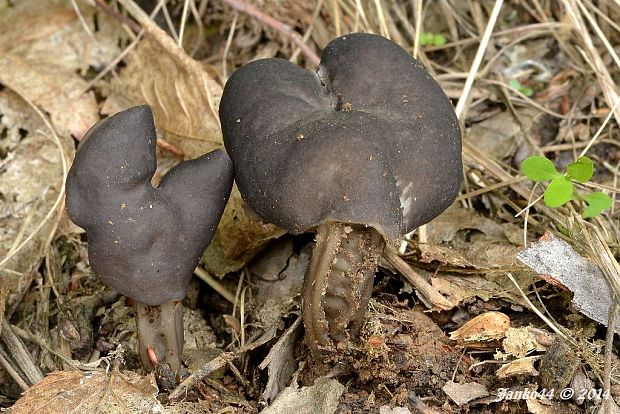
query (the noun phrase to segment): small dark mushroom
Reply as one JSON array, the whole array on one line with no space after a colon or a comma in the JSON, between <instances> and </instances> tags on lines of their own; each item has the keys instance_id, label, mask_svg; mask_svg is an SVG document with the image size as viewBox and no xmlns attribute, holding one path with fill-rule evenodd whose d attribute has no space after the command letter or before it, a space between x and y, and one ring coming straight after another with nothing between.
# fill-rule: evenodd
<instances>
[{"instance_id":1,"label":"small dark mushroom","mask_svg":"<svg viewBox=\"0 0 620 414\"><path fill-rule=\"evenodd\" d=\"M316 228L316 244L306 276L303 297L303 310L308 344L313 351L345 348L348 340L358 335L370 296L375 272L386 241L391 242L434 218L452 203L459 191L462 177L460 128L450 101L422 65L396 44L380 36L356 33L335 39L324 49L318 71L314 74L282 59L267 59L255 61L237 70L226 83L220 107L225 146L234 163L237 184L244 199L262 218L296 234Z\"/></svg>"},{"instance_id":2,"label":"small dark mushroom","mask_svg":"<svg viewBox=\"0 0 620 414\"><path fill-rule=\"evenodd\" d=\"M94 125L80 144L66 183L66 198L67 210L72 220L87 231L89 242L89 260L92 268L102 282L135 301L139 342L139 353L144 366L148 369L153 363L168 363L174 372L179 370L183 343L182 303L193 271L214 233L231 190L233 179L232 162L223 150L217 150L193 160L182 163L166 173L157 189L150 184L156 169L156 134L151 109L147 106L139 106L120 112Z\"/></svg>"}]
</instances>

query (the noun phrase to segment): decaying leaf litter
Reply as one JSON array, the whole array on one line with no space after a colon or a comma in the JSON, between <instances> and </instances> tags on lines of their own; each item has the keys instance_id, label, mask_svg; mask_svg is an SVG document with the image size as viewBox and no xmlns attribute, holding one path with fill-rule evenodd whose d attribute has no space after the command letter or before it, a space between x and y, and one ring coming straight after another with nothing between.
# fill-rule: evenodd
<instances>
[{"instance_id":1,"label":"decaying leaf litter","mask_svg":"<svg viewBox=\"0 0 620 414\"><path fill-rule=\"evenodd\" d=\"M614 411L618 388L617 349L605 346L606 311L596 296L566 281L586 268L596 274L589 286L611 298L618 292L618 219L616 207L586 222L579 216L579 205L551 210L538 200L544 190L519 175L519 164L529 155L547 155L561 171L586 149L597 171L589 186L615 196L620 148L617 129L620 118L618 41L620 8L616 2L555 1L491 2L443 2L362 0L280 1L240 0L153 2L142 11L129 0L115 2L51 1L0 2L0 156L2 309L0 405L9 407L29 388L13 411L53 412L60 400L78 411L125 412L261 412L284 412L294 403L324 412L521 412L544 413ZM388 261L381 264L360 342L337 366L319 364L309 358L299 323L299 294L312 235L292 238L275 227L250 220L244 212L239 195L234 192L215 240L205 254L195 279L187 299L185 362L191 374L181 385L159 382L158 394L152 374L141 378L135 347L132 307L97 281L88 266L84 234L68 221L63 206L63 181L77 141L97 119L138 103L149 103L156 114L160 165L155 180L174 164L221 146L217 108L225 79L236 67L260 57L283 57L313 69L321 49L334 37L353 31L367 31L389 37L418 57L453 99L463 126L466 181L458 201L436 220L407 238L400 251L413 270L404 277L425 280L427 290L420 292L402 279ZM574 388L574 397L554 400L511 399L499 389L517 391ZM448 42L436 46L416 42L425 33L442 34ZM528 247L543 235L542 244L563 240L561 248ZM429 313L437 296L446 311ZM586 265L568 269L566 255ZM565 265L554 274L553 263ZM583 303L601 317L586 312ZM599 398L606 389L612 398Z\"/></svg>"}]
</instances>

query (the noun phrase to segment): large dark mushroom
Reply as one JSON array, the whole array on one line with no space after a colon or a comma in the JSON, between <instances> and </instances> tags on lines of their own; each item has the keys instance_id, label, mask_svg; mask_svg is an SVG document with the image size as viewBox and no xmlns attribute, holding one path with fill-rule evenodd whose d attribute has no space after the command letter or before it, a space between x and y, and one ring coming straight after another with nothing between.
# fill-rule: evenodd
<instances>
[{"instance_id":1,"label":"large dark mushroom","mask_svg":"<svg viewBox=\"0 0 620 414\"><path fill-rule=\"evenodd\" d=\"M148 356L148 348L152 348L159 363L167 362L175 373L179 369L183 343L182 306L180 302L184 297L193 271L214 233L231 190L233 178L232 163L224 151L216 150L196 159L182 163L168 172L156 189L150 183L156 169L156 134L151 109L147 106L140 106L123 111L96 124L86 135L80 144L66 182L67 210L72 220L87 231L89 244L89 258L91 266L102 282L135 301L139 341L139 353L145 368L150 368L153 358Z\"/></svg>"},{"instance_id":2,"label":"large dark mushroom","mask_svg":"<svg viewBox=\"0 0 620 414\"><path fill-rule=\"evenodd\" d=\"M450 102L423 66L396 44L380 36L356 33L335 39L324 49L318 71L314 74L282 59L257 60L237 70L226 83L220 107L225 146L235 165L236 181L244 199L260 217L296 234L316 228L316 244L306 276L303 297L303 311L308 343L313 351L338 349L346 346L348 339L358 335L370 296L375 272L386 241L391 242L434 218L452 203L458 193L462 179L460 127Z\"/></svg>"}]
</instances>

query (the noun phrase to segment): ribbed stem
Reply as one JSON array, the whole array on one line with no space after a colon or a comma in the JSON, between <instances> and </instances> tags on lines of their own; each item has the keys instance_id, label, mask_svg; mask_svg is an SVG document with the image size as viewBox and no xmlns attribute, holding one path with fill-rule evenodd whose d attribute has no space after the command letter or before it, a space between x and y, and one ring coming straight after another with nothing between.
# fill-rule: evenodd
<instances>
[{"instance_id":1,"label":"ribbed stem","mask_svg":"<svg viewBox=\"0 0 620 414\"><path fill-rule=\"evenodd\" d=\"M150 370L156 368L152 363L161 364L168 363L173 372L178 372L181 366L181 357L184 341L183 318L183 307L180 301L169 301L157 306L150 306L139 303L135 304L139 349L139 355L145 369ZM154 352L156 361L149 357L148 350L149 346Z\"/></svg>"},{"instance_id":2,"label":"ribbed stem","mask_svg":"<svg viewBox=\"0 0 620 414\"><path fill-rule=\"evenodd\" d=\"M362 326L363 320L372 289L374 276L378 266L378 261L385 245L382 236L374 229L358 225L339 223L329 223L318 226L315 245L305 278L303 297L303 316L306 329L306 338L309 346L313 352L332 351L346 346L349 339L357 337Z\"/></svg>"}]
</instances>

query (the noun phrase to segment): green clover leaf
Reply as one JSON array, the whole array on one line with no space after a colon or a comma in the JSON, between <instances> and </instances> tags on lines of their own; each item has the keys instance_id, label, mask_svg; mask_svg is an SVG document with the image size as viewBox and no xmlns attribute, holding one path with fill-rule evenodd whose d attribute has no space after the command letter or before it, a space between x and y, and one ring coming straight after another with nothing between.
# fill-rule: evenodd
<instances>
[{"instance_id":1,"label":"green clover leaf","mask_svg":"<svg viewBox=\"0 0 620 414\"><path fill-rule=\"evenodd\" d=\"M543 156L532 156L525 159L522 164L521 167L523 174L533 181L542 181L551 180L564 176L557 171L554 165L550 160Z\"/></svg>"},{"instance_id":2,"label":"green clover leaf","mask_svg":"<svg viewBox=\"0 0 620 414\"><path fill-rule=\"evenodd\" d=\"M559 207L570 201L573 194L573 183L566 177L561 175L553 179L547 187L544 193L544 202L549 207Z\"/></svg>"},{"instance_id":3,"label":"green clover leaf","mask_svg":"<svg viewBox=\"0 0 620 414\"><path fill-rule=\"evenodd\" d=\"M582 198L588 205L584 211L585 212L581 215L585 218L589 218L594 217L598 215L603 211L611 207L612 203L612 199L607 195L601 192L594 192L586 195L582 196Z\"/></svg>"},{"instance_id":4,"label":"green clover leaf","mask_svg":"<svg viewBox=\"0 0 620 414\"><path fill-rule=\"evenodd\" d=\"M581 156L575 162L568 164L567 169L568 177L580 183L584 183L588 181L592 178L594 170L593 167L593 162L587 157Z\"/></svg>"}]
</instances>

